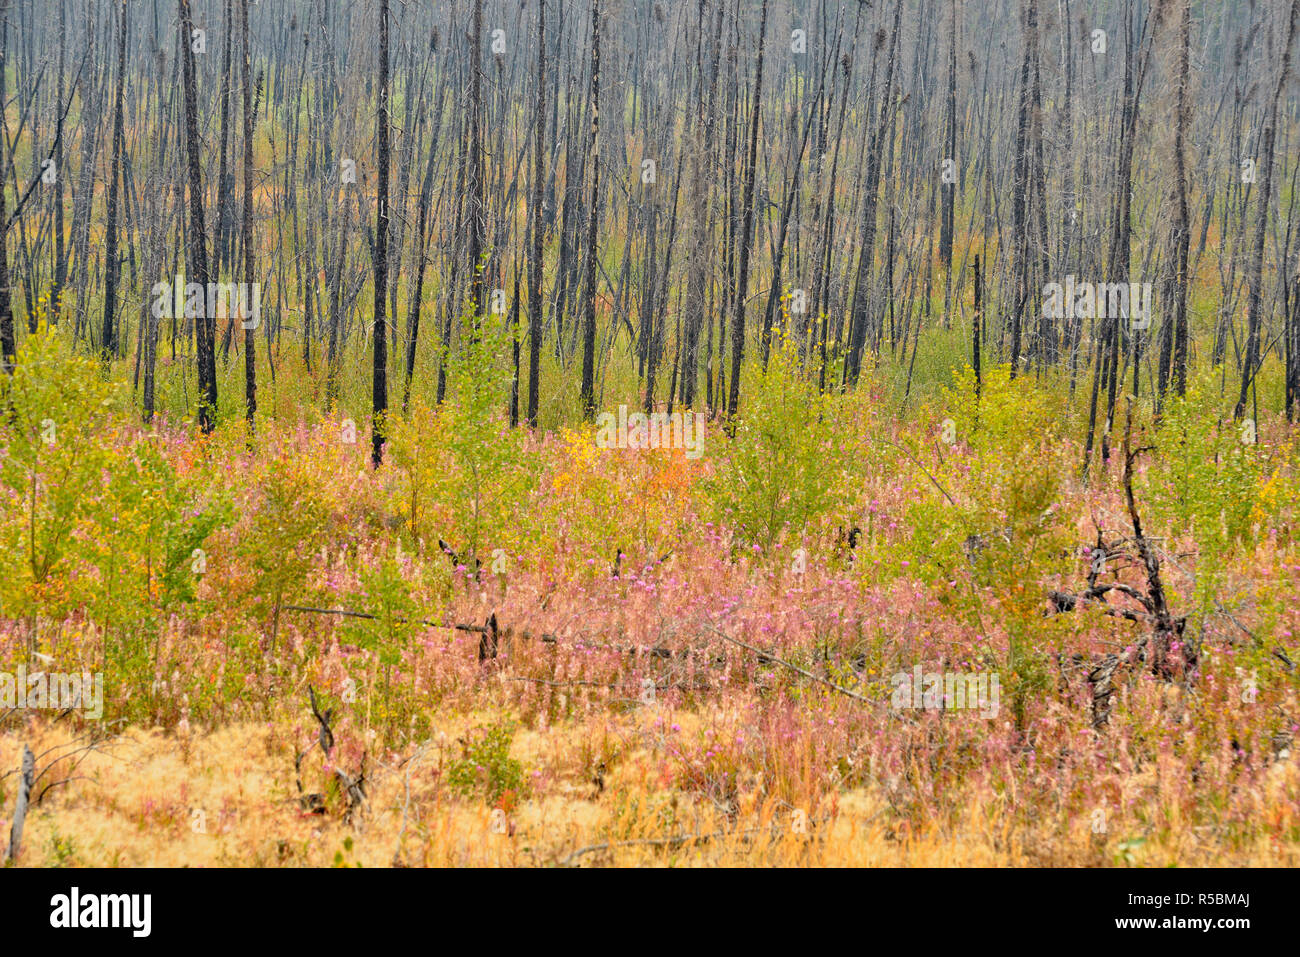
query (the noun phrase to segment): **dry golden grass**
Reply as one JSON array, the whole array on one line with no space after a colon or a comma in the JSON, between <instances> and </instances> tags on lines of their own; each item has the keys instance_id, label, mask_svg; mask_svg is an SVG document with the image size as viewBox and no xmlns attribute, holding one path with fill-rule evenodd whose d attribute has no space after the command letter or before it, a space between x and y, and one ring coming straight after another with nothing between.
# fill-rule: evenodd
<instances>
[{"instance_id":1,"label":"dry golden grass","mask_svg":"<svg viewBox=\"0 0 1300 957\"><path fill-rule=\"evenodd\" d=\"M505 816L481 801L457 797L442 782L441 768L456 746L443 741L369 768L368 804L351 823L344 821L344 795L325 790L326 813L309 815L299 805L288 723L231 725L201 736L131 729L88 752L66 782L50 789L28 815L20 866L549 866L912 866L1297 865L1297 846L1263 842L1232 850L1208 828L1175 827L1133 843L1131 822L1115 814L1105 834L1093 834L1087 818L1043 815L1030 827L1012 824L1009 796L973 796L957 825L916 832L891 809L898 782L884 781L842 792L800 826L795 811L776 800L743 799L731 817L706 798L656 786L636 751L625 754L607 774L600 792L586 770L583 743L599 731L577 723L545 732L520 730L511 753L531 768L546 768L556 781L541 798L523 800ZM31 723L0 738L0 767L17 767L24 742L38 754L71 742L73 736L61 725ZM1297 810L1286 798L1296 788L1300 773L1293 758L1273 767L1266 801L1282 830L1297 825ZM328 777L318 748L302 761L303 789L315 792ZM39 782L33 795L69 774L64 760ZM1151 793L1150 769L1129 782L1135 793ZM14 777L0 784L9 807ZM41 769L58 750L37 762Z\"/></svg>"}]
</instances>

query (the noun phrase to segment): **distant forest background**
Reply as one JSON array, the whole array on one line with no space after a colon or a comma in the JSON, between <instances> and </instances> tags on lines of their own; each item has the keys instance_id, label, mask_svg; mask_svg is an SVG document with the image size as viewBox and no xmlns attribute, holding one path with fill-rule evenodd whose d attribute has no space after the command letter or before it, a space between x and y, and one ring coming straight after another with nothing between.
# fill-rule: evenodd
<instances>
[{"instance_id":1,"label":"distant forest background","mask_svg":"<svg viewBox=\"0 0 1300 957\"><path fill-rule=\"evenodd\" d=\"M1118 399L1128 392L1156 402L1197 373L1211 377L1237 418L1294 410L1300 379L1300 245L1295 234L1300 112L1293 82L1298 2L1081 0L655 0L394 2L371 0L3 0L0 250L0 345L7 365L42 321L130 378L143 415L196 416L202 425L304 407L377 416L446 398L449 365L479 342L491 347L482 375L504 383L502 413L546 428L588 417L614 402L735 414L744 404L744 370L782 349L826 392L853 387L867 373L901 405L951 383L954 369L999 364L1052 384L1086 427L1087 456L1107 443ZM1067 280L1153 284L1153 321L1043 315L1043 286ZM185 281L260 283L261 309L256 329L232 316L154 317L152 287Z\"/></svg>"}]
</instances>

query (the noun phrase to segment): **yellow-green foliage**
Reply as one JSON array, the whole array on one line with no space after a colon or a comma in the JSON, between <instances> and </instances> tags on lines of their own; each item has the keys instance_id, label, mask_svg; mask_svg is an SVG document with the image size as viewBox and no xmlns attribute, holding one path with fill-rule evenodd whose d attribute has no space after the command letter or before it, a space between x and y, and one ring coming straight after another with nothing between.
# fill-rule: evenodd
<instances>
[{"instance_id":1,"label":"yellow-green foliage","mask_svg":"<svg viewBox=\"0 0 1300 957\"><path fill-rule=\"evenodd\" d=\"M816 391L816 385L800 374L796 344L783 337L774 340L768 368L749 367L741 388L748 399L735 422L733 439L709 446L718 470L707 486L717 520L733 526L742 540L769 547L786 528L800 531L835 505L834 493L844 464L842 407Z\"/></svg>"},{"instance_id":2,"label":"yellow-green foliage","mask_svg":"<svg viewBox=\"0 0 1300 957\"><path fill-rule=\"evenodd\" d=\"M69 560L76 530L85 523L112 519L101 498L105 474L113 459L109 448L115 436L106 434L115 424L111 414L120 403L120 391L104 379L94 360L71 354L55 333L44 327L25 340L22 358L11 376L0 377L0 442L5 450L0 462L0 481L6 501L0 520L0 596L5 607L20 615L40 609L58 614L75 604L75 570Z\"/></svg>"}]
</instances>

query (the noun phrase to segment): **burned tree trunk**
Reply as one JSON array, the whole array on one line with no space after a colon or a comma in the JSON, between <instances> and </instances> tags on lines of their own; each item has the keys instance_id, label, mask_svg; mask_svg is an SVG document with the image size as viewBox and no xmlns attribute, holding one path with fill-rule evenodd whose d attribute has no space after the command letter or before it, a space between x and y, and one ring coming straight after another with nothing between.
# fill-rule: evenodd
<instances>
[{"instance_id":1,"label":"burned tree trunk","mask_svg":"<svg viewBox=\"0 0 1300 957\"><path fill-rule=\"evenodd\" d=\"M431 138L427 154L425 170L420 189L417 214L417 243L415 253L415 283L408 310L408 327L406 343L405 370L403 396L403 411L408 410L410 394L415 368L420 321L423 302L425 268L427 263L430 195L432 188L446 89L445 84L440 87L437 106L433 117ZM436 31L430 41L430 53L436 53Z\"/></svg>"},{"instance_id":2,"label":"burned tree trunk","mask_svg":"<svg viewBox=\"0 0 1300 957\"><path fill-rule=\"evenodd\" d=\"M253 200L253 86L249 32L248 0L241 0L241 31L243 94L243 188L242 239L244 250L244 275L246 287L240 301L246 304L253 298L253 290L256 277L252 230ZM246 417L250 433L254 430L257 404L256 397L256 324L250 326L246 310L243 324L245 332L245 385ZM260 322L260 296L258 318Z\"/></svg>"},{"instance_id":3,"label":"burned tree trunk","mask_svg":"<svg viewBox=\"0 0 1300 957\"><path fill-rule=\"evenodd\" d=\"M105 285L101 345L101 355L104 363L108 365L117 354L117 334L114 319L116 304L119 269L117 241L119 184L122 178L123 152L123 103L125 79L127 15L127 1L122 0L118 27L117 76L113 123L112 157L110 167L106 219L105 252Z\"/></svg>"},{"instance_id":4,"label":"burned tree trunk","mask_svg":"<svg viewBox=\"0 0 1300 957\"><path fill-rule=\"evenodd\" d=\"M734 418L738 410L740 386L740 370L743 357L745 332L745 297L747 291L754 212L754 201L763 68L763 58L767 24L768 0L762 0L758 52L750 129L750 138L744 176L743 218L739 240L737 274L731 329L731 375L727 406L727 415Z\"/></svg>"},{"instance_id":5,"label":"burned tree trunk","mask_svg":"<svg viewBox=\"0 0 1300 957\"><path fill-rule=\"evenodd\" d=\"M853 386L860 375L862 356L866 341L874 255L879 182L881 178L886 136L889 128L894 74L903 0L897 0L879 112L879 120L872 132L866 160L865 191L857 266L849 325L849 348L844 377L845 385ZM877 34L878 45L882 38Z\"/></svg>"},{"instance_id":6,"label":"burned tree trunk","mask_svg":"<svg viewBox=\"0 0 1300 957\"><path fill-rule=\"evenodd\" d=\"M957 54L957 0L950 1L949 63L946 110L947 114L946 159L956 164L957 104L956 96ZM939 246L940 261L946 270L951 270L954 227L954 213L957 184L955 176L952 183L941 182L942 198L941 227Z\"/></svg>"},{"instance_id":7,"label":"burned tree trunk","mask_svg":"<svg viewBox=\"0 0 1300 957\"><path fill-rule=\"evenodd\" d=\"M974 393L978 404L981 392L981 327L983 311L982 292L982 276L980 255L976 254L974 261L974 307L972 325L972 364L974 376Z\"/></svg>"},{"instance_id":8,"label":"burned tree trunk","mask_svg":"<svg viewBox=\"0 0 1300 957\"><path fill-rule=\"evenodd\" d=\"M583 346L581 400L584 418L591 421L595 414L594 365L595 357L597 285L597 239L599 192L599 102L600 76L600 0L592 0L591 28L592 60L590 95L591 124L588 157L591 167L591 187L588 214L588 231L586 255L586 304L583 329Z\"/></svg>"},{"instance_id":9,"label":"burned tree trunk","mask_svg":"<svg viewBox=\"0 0 1300 957\"><path fill-rule=\"evenodd\" d=\"M387 382L387 338L385 305L387 290L389 215L388 202L390 153L389 130L389 0L380 0L379 47L379 92L377 142L378 159L376 217L373 266L374 272L374 330L372 396L372 463L377 469L382 462L386 428L385 421L388 405Z\"/></svg>"},{"instance_id":10,"label":"burned tree trunk","mask_svg":"<svg viewBox=\"0 0 1300 957\"><path fill-rule=\"evenodd\" d=\"M16 342L11 300L11 292L7 251L8 220L6 199L4 189L0 186L0 368L7 374L12 373L16 354ZM0 105L5 101L6 75L6 58L8 15L8 0L0 0ZM5 137L0 137L0 166L4 158Z\"/></svg>"},{"instance_id":11,"label":"burned tree trunk","mask_svg":"<svg viewBox=\"0 0 1300 957\"><path fill-rule=\"evenodd\" d=\"M60 121L54 149L55 188L53 200L55 256L54 278L50 292L51 324L57 324L60 318L62 297L67 268L67 253L64 230L63 163L63 125ZM66 44L66 0L59 0L59 28L57 78L57 103L63 104L65 95L64 60Z\"/></svg>"},{"instance_id":12,"label":"burned tree trunk","mask_svg":"<svg viewBox=\"0 0 1300 957\"><path fill-rule=\"evenodd\" d=\"M1187 96L1189 83L1190 33L1190 0L1183 0L1178 53L1178 77L1174 155L1177 199L1177 220L1174 233L1175 283L1174 321L1172 332L1172 379L1177 395L1185 395L1187 372L1188 334L1188 320L1187 313L1189 273L1188 264L1190 232L1185 151L1185 141L1188 118Z\"/></svg>"},{"instance_id":13,"label":"burned tree trunk","mask_svg":"<svg viewBox=\"0 0 1300 957\"><path fill-rule=\"evenodd\" d=\"M193 45L194 37L190 0L178 0L182 35L180 47L182 58L190 207L190 222L187 237L189 273L206 292L209 280L201 173L196 74ZM198 412L201 430L208 434L214 429L218 398L215 370L215 319L204 307L202 316L195 317L199 387Z\"/></svg>"},{"instance_id":14,"label":"burned tree trunk","mask_svg":"<svg viewBox=\"0 0 1300 957\"><path fill-rule=\"evenodd\" d=\"M534 119L534 152L531 215L532 244L529 283L529 369L527 411L527 421L530 427L537 428L538 422L541 342L543 333L542 301L544 224L543 219L544 189L543 160L546 123L545 116L545 94L546 72L545 49L545 0L538 0L537 39L537 88Z\"/></svg>"},{"instance_id":15,"label":"burned tree trunk","mask_svg":"<svg viewBox=\"0 0 1300 957\"><path fill-rule=\"evenodd\" d=\"M1025 47L1020 76L1020 92L1015 151L1015 166L1012 202L1012 228L1015 247L1015 262L1013 280L1016 284L1010 319L1011 340L1010 349L1010 377L1015 378L1019 369L1022 347L1022 314L1029 300L1029 237L1028 233L1030 168L1032 163L1030 141L1033 109L1031 79L1037 59L1037 0L1026 0L1023 29Z\"/></svg>"},{"instance_id":16,"label":"burned tree trunk","mask_svg":"<svg viewBox=\"0 0 1300 957\"><path fill-rule=\"evenodd\" d=\"M761 356L764 369L768 363L772 328L779 301L783 293L781 279L786 241L794 200L799 190L798 181L804 155L824 91L826 75L824 68L814 99L814 106L806 118L800 144L781 211L772 266L773 271L761 334Z\"/></svg>"},{"instance_id":17,"label":"burned tree trunk","mask_svg":"<svg viewBox=\"0 0 1300 957\"><path fill-rule=\"evenodd\" d=\"M1291 55L1300 14L1300 0L1291 0L1286 38L1277 80L1264 129L1261 161L1262 175L1258 212L1248 276L1248 331L1238 400L1234 409L1234 419L1243 418L1249 391L1260 364L1260 334L1263 308L1262 283L1262 269L1267 231L1267 223L1273 187L1273 161L1280 100L1289 76Z\"/></svg>"},{"instance_id":18,"label":"burned tree trunk","mask_svg":"<svg viewBox=\"0 0 1300 957\"><path fill-rule=\"evenodd\" d=\"M1125 458L1124 481L1125 495L1134 537L1147 579L1147 594L1144 603L1152 624L1153 636L1150 660L1153 673L1164 680L1172 680L1177 668L1170 659L1171 645L1181 636L1186 619L1173 617L1168 607L1163 583L1159 556L1144 534L1133 489L1133 464L1137 456L1146 449L1132 447L1132 402L1128 406L1123 448ZM1196 662L1196 651L1190 646L1184 645L1182 649L1182 668L1192 668Z\"/></svg>"},{"instance_id":19,"label":"burned tree trunk","mask_svg":"<svg viewBox=\"0 0 1300 957\"><path fill-rule=\"evenodd\" d=\"M223 264L228 265L230 182L233 175L229 169L229 136L231 68L232 24L231 0L225 0L223 21L224 34L219 95L219 138L217 195L214 219L213 276L219 280ZM230 325L223 337L227 349L230 339Z\"/></svg>"},{"instance_id":20,"label":"burned tree trunk","mask_svg":"<svg viewBox=\"0 0 1300 957\"><path fill-rule=\"evenodd\" d=\"M474 0L470 106L471 122L471 138L469 162L466 171L466 200L469 219L469 248L468 263L470 282L469 298L472 312L471 322L476 336L480 317L483 311L483 276L481 259L484 251L485 235L483 186L482 83L482 0Z\"/></svg>"}]
</instances>

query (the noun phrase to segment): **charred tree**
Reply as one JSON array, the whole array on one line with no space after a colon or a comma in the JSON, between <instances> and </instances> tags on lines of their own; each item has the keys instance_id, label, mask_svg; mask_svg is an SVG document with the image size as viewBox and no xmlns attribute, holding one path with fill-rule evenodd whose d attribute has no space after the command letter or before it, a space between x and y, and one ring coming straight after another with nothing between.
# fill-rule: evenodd
<instances>
[{"instance_id":1,"label":"charred tree","mask_svg":"<svg viewBox=\"0 0 1300 957\"><path fill-rule=\"evenodd\" d=\"M1291 56L1300 12L1300 0L1292 0L1289 11L1285 41L1277 79L1264 127L1260 161L1262 177L1253 245L1248 271L1248 329L1242 369L1239 396L1234 409L1234 418L1239 420L1243 417L1249 392L1260 363L1260 335L1263 307L1262 282L1262 269L1267 232L1267 224L1273 188L1273 165L1279 104L1289 76Z\"/></svg>"},{"instance_id":2,"label":"charred tree","mask_svg":"<svg viewBox=\"0 0 1300 957\"><path fill-rule=\"evenodd\" d=\"M253 85L249 31L249 0L240 0L240 19L242 66L243 174L242 240L244 253L244 272L245 290L239 301L246 304L252 299L256 275L252 225L254 197L253 168ZM255 324L250 325L246 311L243 324L245 335L245 393L246 419L250 433L254 430L257 405ZM260 321L260 295L257 320Z\"/></svg>"},{"instance_id":3,"label":"charred tree","mask_svg":"<svg viewBox=\"0 0 1300 957\"><path fill-rule=\"evenodd\" d=\"M195 33L192 20L190 0L178 0L181 30L180 44L183 72L185 127L189 191L190 220L187 235L189 273L205 292L210 281L207 256L201 169L201 143L198 130L197 82L193 48ZM218 399L215 366L215 316L208 315L209 309L203 308L200 316L195 317L196 353L199 385L198 414L201 431L209 434L215 426Z\"/></svg>"},{"instance_id":4,"label":"charred tree","mask_svg":"<svg viewBox=\"0 0 1300 957\"><path fill-rule=\"evenodd\" d=\"M762 1L756 70L749 134L749 144L744 173L744 194L742 202L743 218L740 232L731 329L731 378L727 406L727 415L734 419L738 411L740 387L740 370L743 357L745 333L745 300L747 292L754 213L754 196L757 161L757 146L759 133L764 51L769 0Z\"/></svg>"},{"instance_id":5,"label":"charred tree","mask_svg":"<svg viewBox=\"0 0 1300 957\"><path fill-rule=\"evenodd\" d=\"M529 283L529 369L527 411L527 423L532 428L536 428L538 423L541 344L543 332L543 253L544 231L543 215L544 199L544 162L546 119L546 69L545 0L537 0L537 87L534 114L534 147L532 193L530 204L532 244Z\"/></svg>"},{"instance_id":6,"label":"charred tree","mask_svg":"<svg viewBox=\"0 0 1300 957\"><path fill-rule=\"evenodd\" d=\"M592 57L590 95L591 122L588 155L591 171L590 203L587 213L586 282L581 391L580 395L584 418L590 421L595 417L594 369L596 341L597 272L597 234L599 214L599 102L600 80L600 0L592 0L591 13L591 35Z\"/></svg>"},{"instance_id":7,"label":"charred tree","mask_svg":"<svg viewBox=\"0 0 1300 957\"><path fill-rule=\"evenodd\" d=\"M388 274L389 196L390 143L389 138L389 0L379 0L379 76L377 134L377 193L373 264L374 278L374 296L373 300L374 328L372 390L372 463L376 469L382 462L386 428L385 420L388 407L386 301Z\"/></svg>"},{"instance_id":8,"label":"charred tree","mask_svg":"<svg viewBox=\"0 0 1300 957\"><path fill-rule=\"evenodd\" d=\"M106 217L105 248L105 285L101 345L101 356L107 366L117 354L117 332L114 319L116 309L118 276L120 271L120 264L117 253L117 240L119 185L122 179L123 153L123 107L126 61L126 39L128 10L126 0L121 0L118 29L117 78L114 100L112 155L109 177Z\"/></svg>"}]
</instances>

